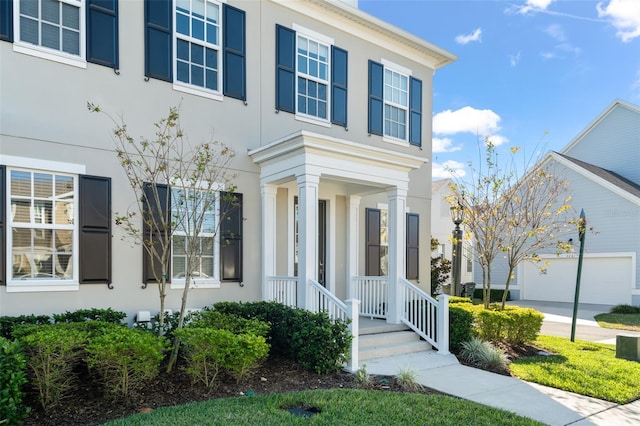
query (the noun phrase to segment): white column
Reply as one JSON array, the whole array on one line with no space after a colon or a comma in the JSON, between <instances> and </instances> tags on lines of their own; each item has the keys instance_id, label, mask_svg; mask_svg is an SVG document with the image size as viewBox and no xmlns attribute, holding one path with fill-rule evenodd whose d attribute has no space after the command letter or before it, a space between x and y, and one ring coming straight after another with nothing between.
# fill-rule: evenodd
<instances>
[{"instance_id":1,"label":"white column","mask_svg":"<svg viewBox=\"0 0 640 426\"><path fill-rule=\"evenodd\" d=\"M318 255L317 251L318 219L318 198L319 176L306 173L297 177L298 189L298 206L299 210L298 225L298 239L299 243L298 264L298 281L297 302L298 308L308 309L307 298L307 284L310 279L317 280L317 269Z\"/></svg>"},{"instance_id":2,"label":"white column","mask_svg":"<svg viewBox=\"0 0 640 426\"><path fill-rule=\"evenodd\" d=\"M356 297L355 290L353 287L353 277L359 275L358 264L359 266L359 239L360 221L359 211L361 196L350 195L348 202L348 216L347 239L347 265L346 269L347 275L347 287L346 291L347 299L350 299Z\"/></svg>"},{"instance_id":3,"label":"white column","mask_svg":"<svg viewBox=\"0 0 640 426\"><path fill-rule=\"evenodd\" d=\"M400 323L402 308L402 302L400 298L400 290L398 278L406 276L406 254L405 250L406 244L406 219L405 215L407 190L402 188L396 188L388 192L388 249L389 253L388 260L388 288L389 308L387 321L391 323Z\"/></svg>"},{"instance_id":4,"label":"white column","mask_svg":"<svg viewBox=\"0 0 640 426\"><path fill-rule=\"evenodd\" d=\"M267 277L276 275L276 199L277 187L272 185L261 184L262 218L261 252L262 266L262 296L263 300L271 300L273 289L268 287Z\"/></svg>"}]
</instances>

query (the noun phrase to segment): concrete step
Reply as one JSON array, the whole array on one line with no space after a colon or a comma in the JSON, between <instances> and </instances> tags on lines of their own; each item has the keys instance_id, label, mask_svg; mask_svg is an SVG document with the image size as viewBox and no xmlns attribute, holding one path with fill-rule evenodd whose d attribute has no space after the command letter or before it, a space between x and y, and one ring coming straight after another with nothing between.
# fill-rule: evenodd
<instances>
[{"instance_id":1,"label":"concrete step","mask_svg":"<svg viewBox=\"0 0 640 426\"><path fill-rule=\"evenodd\" d=\"M359 358L361 361L371 359L430 350L432 347L415 333L411 331L394 331L382 333L361 335L358 342L359 350Z\"/></svg>"}]
</instances>

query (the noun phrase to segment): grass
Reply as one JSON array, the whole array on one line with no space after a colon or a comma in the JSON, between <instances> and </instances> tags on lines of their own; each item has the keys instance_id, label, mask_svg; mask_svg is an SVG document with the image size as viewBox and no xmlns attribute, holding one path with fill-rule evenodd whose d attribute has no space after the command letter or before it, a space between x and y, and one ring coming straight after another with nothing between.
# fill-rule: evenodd
<instances>
[{"instance_id":1,"label":"grass","mask_svg":"<svg viewBox=\"0 0 640 426\"><path fill-rule=\"evenodd\" d=\"M542 423L507 412L464 400L443 395L376 391L370 391L358 389L333 389L296 392L258 396L217 399L174 407L161 408L150 413L138 414L111 422L106 424L111 426L122 425L130 426L143 425L169 425L173 426L201 424L214 425L330 425L343 424L368 426L374 424L406 425L425 424L450 425L470 424L479 425L542 425ZM310 417L295 416L288 411L289 408L319 409L319 413Z\"/></svg>"},{"instance_id":2,"label":"grass","mask_svg":"<svg viewBox=\"0 0 640 426\"><path fill-rule=\"evenodd\" d=\"M573 343L568 339L564 338L547 336L540 336L534 344L554 354L550 356L536 356L518 359L511 364L510 369L519 378L544 385L621 404L625 404L640 398L640 388L637 381L640 376L640 363L616 358L615 353L615 345L603 344L577 340Z\"/></svg>"},{"instance_id":3,"label":"grass","mask_svg":"<svg viewBox=\"0 0 640 426\"><path fill-rule=\"evenodd\" d=\"M635 331L640 331L640 313L603 313L594 316L599 325L604 328L617 329Z\"/></svg>"}]
</instances>

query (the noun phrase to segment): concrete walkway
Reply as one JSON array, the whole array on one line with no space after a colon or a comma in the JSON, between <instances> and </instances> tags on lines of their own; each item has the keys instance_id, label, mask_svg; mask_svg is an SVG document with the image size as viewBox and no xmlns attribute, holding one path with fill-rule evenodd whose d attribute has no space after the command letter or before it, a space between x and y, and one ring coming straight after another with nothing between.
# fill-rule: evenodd
<instances>
[{"instance_id":1,"label":"concrete walkway","mask_svg":"<svg viewBox=\"0 0 640 426\"><path fill-rule=\"evenodd\" d=\"M555 426L574 425L578 426L597 425L607 426L640 425L640 400L630 404L621 405L576 394L469 367L460 364L454 355L441 355L434 351L429 351L369 360L364 363L369 374L396 375L402 370L410 369L416 373L418 382L427 387L452 395L493 407L502 409ZM526 304L545 313L545 324L553 319L566 326L567 312L572 312L569 306L554 306L548 307L533 302ZM582 327L599 328L593 320L593 314L589 313L583 319L587 323L581 323ZM608 312L608 308L594 313ZM565 319L561 321L552 315ZM614 330L613 338L619 332ZM525 302L518 305L525 306Z\"/></svg>"}]
</instances>

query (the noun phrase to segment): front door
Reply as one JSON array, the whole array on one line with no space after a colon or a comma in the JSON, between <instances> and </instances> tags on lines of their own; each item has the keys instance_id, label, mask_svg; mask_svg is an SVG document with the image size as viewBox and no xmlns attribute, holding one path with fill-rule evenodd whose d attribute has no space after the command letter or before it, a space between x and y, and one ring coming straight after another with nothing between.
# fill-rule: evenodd
<instances>
[{"instance_id":1,"label":"front door","mask_svg":"<svg viewBox=\"0 0 640 426\"><path fill-rule=\"evenodd\" d=\"M317 268L318 272L317 281L322 285L326 287L326 270L327 272L326 258L327 210L327 204L326 200L318 200L318 263ZM298 255L299 251L298 228L298 216L299 212L298 203L298 197L294 197L294 275L298 277Z\"/></svg>"}]
</instances>

